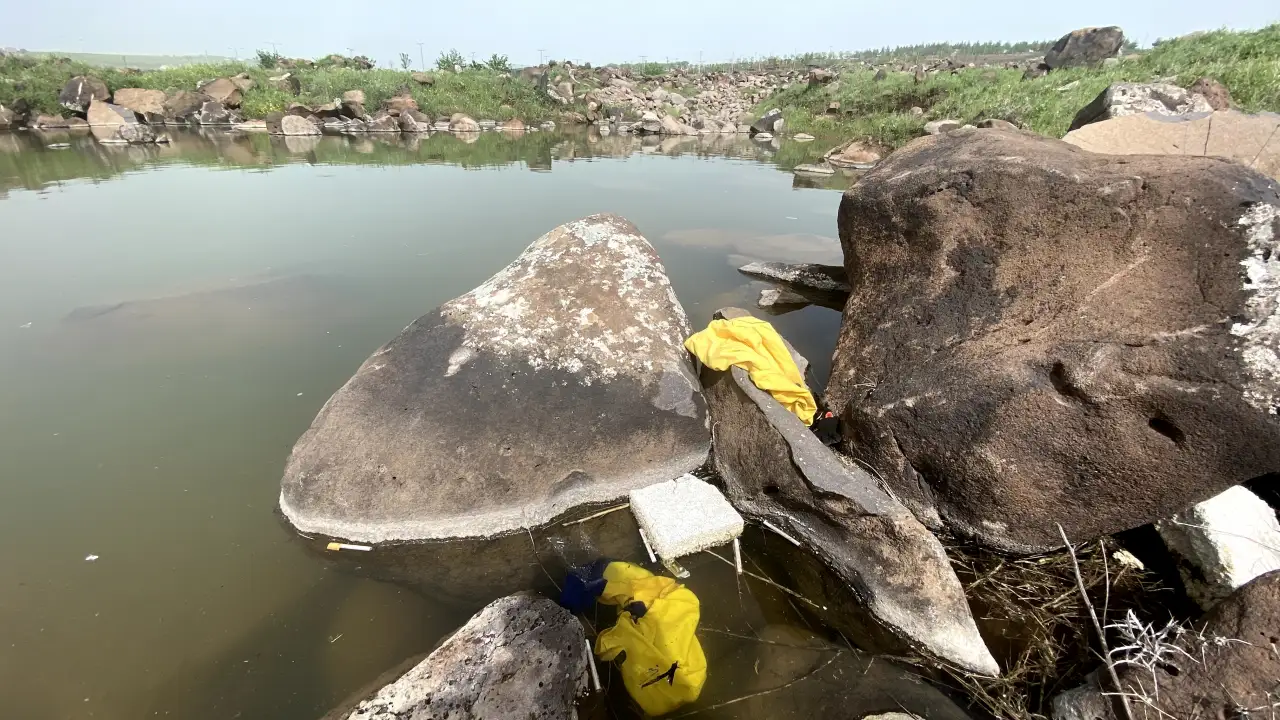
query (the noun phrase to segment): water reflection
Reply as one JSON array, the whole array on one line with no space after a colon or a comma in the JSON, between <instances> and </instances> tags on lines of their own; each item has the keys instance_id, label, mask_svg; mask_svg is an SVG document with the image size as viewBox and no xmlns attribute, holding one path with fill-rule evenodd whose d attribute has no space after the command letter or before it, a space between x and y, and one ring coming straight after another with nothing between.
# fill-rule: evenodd
<instances>
[{"instance_id":1,"label":"water reflection","mask_svg":"<svg viewBox=\"0 0 1280 720\"><path fill-rule=\"evenodd\" d=\"M105 145L97 142L88 129L0 133L0 197L13 188L37 190L49 184L82 178L103 179L149 166L172 164L240 168L268 168L289 163L395 165L446 163L469 167L520 165L535 171L551 170L554 163L603 158L625 158L636 154L735 158L777 165L783 170L820 158L824 146L814 143L757 142L743 135L645 136L612 133L606 135L593 126L587 129L540 132L435 133L416 135L381 133L356 136L275 136L214 130L165 130L172 142L158 145ZM844 189L857 177L839 172L823 179L796 175L793 188Z\"/></svg>"}]
</instances>

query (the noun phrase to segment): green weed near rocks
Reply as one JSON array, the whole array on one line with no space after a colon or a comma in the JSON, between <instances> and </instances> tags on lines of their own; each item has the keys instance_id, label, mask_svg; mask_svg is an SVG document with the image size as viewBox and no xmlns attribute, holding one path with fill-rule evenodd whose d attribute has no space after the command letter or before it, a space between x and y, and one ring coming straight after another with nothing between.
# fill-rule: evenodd
<instances>
[{"instance_id":1,"label":"green weed near rocks","mask_svg":"<svg viewBox=\"0 0 1280 720\"><path fill-rule=\"evenodd\" d=\"M1217 31L1163 42L1149 51L1104 68L1059 70L1037 79L1022 80L1022 71L974 67L955 73L938 73L917 84L911 73L892 73L877 83L871 70L846 71L831 85L814 87L799 83L774 95L756 108L761 113L773 107L782 108L790 131L868 140L887 148L896 148L922 134L925 121L948 118L971 124L986 118L1004 119L1047 136L1062 137L1077 112L1113 82L1149 82L1160 80L1188 86L1203 75L1216 78L1228 88L1236 105L1245 112L1280 111L1280 23L1254 32ZM840 102L839 115L826 114L830 102ZM910 112L913 105L926 111L920 118Z\"/></svg>"}]
</instances>

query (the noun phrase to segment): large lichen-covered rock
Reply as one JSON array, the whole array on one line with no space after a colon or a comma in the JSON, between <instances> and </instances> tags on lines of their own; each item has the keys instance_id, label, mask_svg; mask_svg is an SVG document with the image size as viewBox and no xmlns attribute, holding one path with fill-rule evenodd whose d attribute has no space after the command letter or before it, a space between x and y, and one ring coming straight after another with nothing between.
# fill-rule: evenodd
<instances>
[{"instance_id":1,"label":"large lichen-covered rock","mask_svg":"<svg viewBox=\"0 0 1280 720\"><path fill-rule=\"evenodd\" d=\"M853 292L844 313L826 400L842 417L846 451L876 468L900 499L930 526L944 525L994 547L1021 553L1060 547L1059 522L1073 541L1083 541L1168 517L1231 486L1280 470L1280 193L1275 182L1239 164L1214 158L1100 155L1029 134L972 129L917 140L888 158L846 193L839 212L840 236Z\"/></svg>"},{"instance_id":2,"label":"large lichen-covered rock","mask_svg":"<svg viewBox=\"0 0 1280 720\"><path fill-rule=\"evenodd\" d=\"M346 712L343 708L327 714L325 720L488 720L492 718L538 718L542 720L576 720L575 699L586 690L588 671L587 645L581 624L573 615L550 600L528 595L513 595L490 603L422 662Z\"/></svg>"},{"instance_id":3,"label":"large lichen-covered rock","mask_svg":"<svg viewBox=\"0 0 1280 720\"><path fill-rule=\"evenodd\" d=\"M1044 65L1051 69L1057 69L1071 67L1085 67L1101 65L1107 58L1115 57L1123 47L1125 40L1123 32L1118 26L1084 28L1070 32L1058 40L1045 54Z\"/></svg>"},{"instance_id":4,"label":"large lichen-covered rock","mask_svg":"<svg viewBox=\"0 0 1280 720\"><path fill-rule=\"evenodd\" d=\"M769 521L793 535L822 566L822 572L845 584L861 606L833 614L831 621L874 650L918 650L973 672L994 676L1000 671L979 633L962 588L939 541L863 469L843 462L800 421L767 393L757 388L742 368L722 372L703 367L702 378L712 412L715 468L724 479L727 497L739 511L751 518ZM750 316L745 310L725 308L716 315L728 319ZM800 368L808 363L788 346Z\"/></svg>"},{"instance_id":5,"label":"large lichen-covered rock","mask_svg":"<svg viewBox=\"0 0 1280 720\"><path fill-rule=\"evenodd\" d=\"M1092 101L1078 112L1069 129L1076 130L1091 123L1138 114L1150 114L1168 116L1175 116L1210 112L1214 109L1204 96L1169 83L1114 83L1106 88Z\"/></svg>"},{"instance_id":6,"label":"large lichen-covered rock","mask_svg":"<svg viewBox=\"0 0 1280 720\"><path fill-rule=\"evenodd\" d=\"M105 101L111 98L110 93L105 83L97 77L81 75L72 78L65 84L58 97L58 101L61 106L74 112L82 113L86 111L93 100Z\"/></svg>"},{"instance_id":7,"label":"large lichen-covered rock","mask_svg":"<svg viewBox=\"0 0 1280 720\"><path fill-rule=\"evenodd\" d=\"M691 330L656 252L631 223L613 215L596 215L558 227L533 243L516 261L477 288L413 322L398 337L376 352L326 404L293 449L283 477L280 504L285 516L299 529L367 541L486 536L542 524L575 505L613 500L639 487L674 478L703 464L710 449L706 408L683 341Z\"/></svg>"}]
</instances>

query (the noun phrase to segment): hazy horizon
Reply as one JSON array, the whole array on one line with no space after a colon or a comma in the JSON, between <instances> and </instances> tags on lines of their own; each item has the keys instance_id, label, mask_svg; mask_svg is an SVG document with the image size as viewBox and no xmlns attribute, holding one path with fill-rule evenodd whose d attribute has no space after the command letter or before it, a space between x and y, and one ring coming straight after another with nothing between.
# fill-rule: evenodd
<instances>
[{"instance_id":1,"label":"hazy horizon","mask_svg":"<svg viewBox=\"0 0 1280 720\"><path fill-rule=\"evenodd\" d=\"M257 49L273 49L289 57L317 58L333 52L368 55L382 66L397 65L400 52L408 53L415 69L449 48L481 60L493 53L507 55L514 65L534 65L543 57L596 63L683 60L713 62L809 52L853 51L938 42L1038 41L1054 39L1075 28L1093 25L1120 25L1140 45L1199 30L1256 28L1280 21L1280 7L1272 0L1227 0L1209 7L1186 0L1141 0L1125 3L1084 0L1051 12L1028 12L1025 2L994 0L980 7L936 0L919 0L907 11L886 6L816 0L799 9L782 9L760 0L742 0L729 11L698 5L667 13L604 9L597 3L570 0L553 8L505 0L435 7L400 2L381 6L322 5L285 0L266 5L245 0L224 0L213 14L205 8L127 15L91 0L68 0L55 6L10 2L0 45L36 52L234 57L251 58ZM814 26L828 31L824 36L814 33Z\"/></svg>"}]
</instances>

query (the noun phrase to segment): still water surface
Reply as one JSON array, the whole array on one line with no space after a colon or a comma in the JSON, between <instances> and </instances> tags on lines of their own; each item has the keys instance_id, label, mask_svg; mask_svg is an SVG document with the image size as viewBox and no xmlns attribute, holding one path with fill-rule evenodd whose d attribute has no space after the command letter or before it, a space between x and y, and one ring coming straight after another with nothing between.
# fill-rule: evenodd
<instances>
[{"instance_id":1,"label":"still water surface","mask_svg":"<svg viewBox=\"0 0 1280 720\"><path fill-rule=\"evenodd\" d=\"M840 262L835 226L838 192L806 186L774 163L821 149L764 146L739 138L642 144L639 139L539 133L516 139L490 133L469 144L447 135L421 139L304 139L176 133L172 147L112 148L73 136L0 135L0 709L5 718L315 718L398 662L429 649L479 607L445 603L329 566L307 552L274 512L280 474L290 448L324 402L374 350L418 316L486 280L541 234L566 221L599 212L618 213L635 223L658 250L695 328L726 303L751 307L761 287L734 271L750 260ZM704 598L704 624L792 622L765 606L787 602L743 596L731 574L706 566L692 582ZM815 306L772 319L826 377L839 316ZM729 696L714 659L708 698Z\"/></svg>"}]
</instances>

